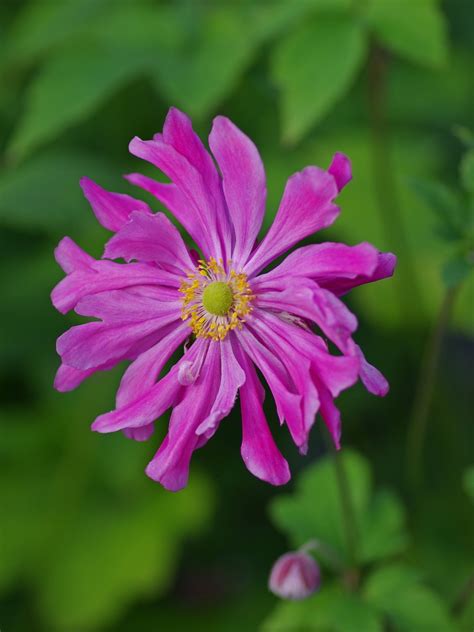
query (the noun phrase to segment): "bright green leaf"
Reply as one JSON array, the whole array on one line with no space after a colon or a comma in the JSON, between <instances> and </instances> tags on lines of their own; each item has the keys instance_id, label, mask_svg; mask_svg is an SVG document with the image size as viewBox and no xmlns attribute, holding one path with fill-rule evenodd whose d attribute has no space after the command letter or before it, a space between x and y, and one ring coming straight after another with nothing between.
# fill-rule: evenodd
<instances>
[{"instance_id":1,"label":"bright green leaf","mask_svg":"<svg viewBox=\"0 0 474 632\"><path fill-rule=\"evenodd\" d=\"M365 17L381 44L413 62L434 67L440 67L446 63L448 55L447 29L445 20L441 10L433 0L372 0Z\"/></svg>"},{"instance_id":2,"label":"bright green leaf","mask_svg":"<svg viewBox=\"0 0 474 632\"><path fill-rule=\"evenodd\" d=\"M416 573L411 569L400 564L396 564L381 569L374 572L365 585L364 591L367 601L376 608L388 616L396 632L430 632L435 630L450 632L455 630L446 605L433 591L419 583Z\"/></svg>"},{"instance_id":3,"label":"bright green leaf","mask_svg":"<svg viewBox=\"0 0 474 632\"><path fill-rule=\"evenodd\" d=\"M383 628L381 621L372 607L360 599L357 595L348 593L336 586L322 588L321 592L308 599L301 601L280 603L263 623L261 632L382 632Z\"/></svg>"},{"instance_id":4,"label":"bright green leaf","mask_svg":"<svg viewBox=\"0 0 474 632\"><path fill-rule=\"evenodd\" d=\"M272 519L290 538L293 546L297 547L312 539L316 539L329 546L348 564L349 558L345 528L345 519L342 510L339 490L332 457L325 457L304 471L298 480L296 492L292 495L285 495L275 498L270 507ZM373 497L370 469L367 461L358 454L345 450L341 457L350 489L351 502L355 520L349 527L354 530L357 540L357 554L360 562L367 562L394 554L403 549L406 543L406 537L403 525L403 511L397 500L388 492L380 492Z\"/></svg>"},{"instance_id":5,"label":"bright green leaf","mask_svg":"<svg viewBox=\"0 0 474 632\"><path fill-rule=\"evenodd\" d=\"M364 59L366 51L366 36L359 24L339 18L323 16L305 22L277 44L273 52L272 65L273 76L281 92L281 100L283 136L286 141L293 142L300 140L311 127L327 114L332 107L349 89Z\"/></svg>"},{"instance_id":6,"label":"bright green leaf","mask_svg":"<svg viewBox=\"0 0 474 632\"><path fill-rule=\"evenodd\" d=\"M50 59L43 67L28 89L25 110L11 141L9 151L10 155L18 159L23 157L40 144L52 139L69 127L85 119L120 87L143 70L149 57L140 50L135 56L125 49L100 48L92 43L84 43L79 46L73 47Z\"/></svg>"}]
</instances>

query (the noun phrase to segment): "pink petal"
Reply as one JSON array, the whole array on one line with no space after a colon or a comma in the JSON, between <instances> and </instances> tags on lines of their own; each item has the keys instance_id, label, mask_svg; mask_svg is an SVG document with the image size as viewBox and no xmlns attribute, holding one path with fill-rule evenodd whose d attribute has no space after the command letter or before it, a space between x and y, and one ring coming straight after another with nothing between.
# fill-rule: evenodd
<instances>
[{"instance_id":1,"label":"pink petal","mask_svg":"<svg viewBox=\"0 0 474 632\"><path fill-rule=\"evenodd\" d=\"M237 335L238 340L245 352L262 373L272 392L276 405L280 423L286 422L294 442L300 448L305 447L307 440L307 433L304 422L302 407L302 395L298 393L286 369L278 357L256 338L248 327L244 327Z\"/></svg>"},{"instance_id":2,"label":"pink petal","mask_svg":"<svg viewBox=\"0 0 474 632\"><path fill-rule=\"evenodd\" d=\"M192 386L187 388L181 401L172 411L168 433L160 448L146 468L147 475L154 480L161 483L165 488L171 491L178 491L187 485L191 455L198 446L200 439L196 433L196 429L209 412L218 390L219 382L219 370L220 356L218 345L211 344L200 376Z\"/></svg>"},{"instance_id":3,"label":"pink petal","mask_svg":"<svg viewBox=\"0 0 474 632\"><path fill-rule=\"evenodd\" d=\"M53 289L51 296L53 304L60 313L65 313L74 308L77 303L82 297L109 290L128 288L141 285L163 285L178 288L181 282L180 276L157 268L151 265L135 263L127 264L121 264L109 261L94 261L88 269L78 269L69 274Z\"/></svg>"},{"instance_id":4,"label":"pink petal","mask_svg":"<svg viewBox=\"0 0 474 632\"><path fill-rule=\"evenodd\" d=\"M127 222L132 211L138 211L142 213L150 213L151 211L147 204L128 195L108 192L90 179L84 177L80 180L80 184L83 190L85 196L89 202L99 222L106 228L114 232L120 230Z\"/></svg>"},{"instance_id":5,"label":"pink petal","mask_svg":"<svg viewBox=\"0 0 474 632\"><path fill-rule=\"evenodd\" d=\"M339 191L343 189L352 178L351 162L348 157L341 153L337 152L333 157L332 161L327 171L334 177Z\"/></svg>"},{"instance_id":6,"label":"pink petal","mask_svg":"<svg viewBox=\"0 0 474 632\"><path fill-rule=\"evenodd\" d=\"M196 430L197 435L205 435L207 439L212 436L216 430L219 422L228 415L234 405L237 395L238 389L245 383L245 374L235 356L232 346L231 338L229 337L218 343L220 358L220 382L219 389L208 416L201 423Z\"/></svg>"},{"instance_id":7,"label":"pink petal","mask_svg":"<svg viewBox=\"0 0 474 632\"><path fill-rule=\"evenodd\" d=\"M397 262L396 256L391 253L379 253L377 265L372 273L359 275L352 279L329 279L321 284L335 294L340 296L348 292L357 286L373 282L392 276Z\"/></svg>"},{"instance_id":8,"label":"pink petal","mask_svg":"<svg viewBox=\"0 0 474 632\"><path fill-rule=\"evenodd\" d=\"M360 359L360 372L359 374L362 381L367 390L372 394L383 397L389 392L389 386L388 382L381 372L375 367L369 363L367 361L360 347L354 343L353 345L356 356Z\"/></svg>"},{"instance_id":9,"label":"pink petal","mask_svg":"<svg viewBox=\"0 0 474 632\"><path fill-rule=\"evenodd\" d=\"M138 357L128 368L122 378L116 397L116 404L119 408L124 406L144 395L155 383L164 366L176 349L190 334L190 330L187 324L183 323L175 328L152 347Z\"/></svg>"},{"instance_id":10,"label":"pink petal","mask_svg":"<svg viewBox=\"0 0 474 632\"><path fill-rule=\"evenodd\" d=\"M154 424L152 423L141 427L133 428L127 428L123 429L123 433L127 438L132 439L136 441L146 441L153 435L154 431Z\"/></svg>"},{"instance_id":11,"label":"pink petal","mask_svg":"<svg viewBox=\"0 0 474 632\"><path fill-rule=\"evenodd\" d=\"M255 370L252 364L242 352L238 358L245 372L245 382L240 389L240 398L242 418L242 435L241 456L248 470L256 477L273 485L284 485L290 480L291 476L288 464L279 451L270 432L263 410L264 390L259 381Z\"/></svg>"},{"instance_id":12,"label":"pink petal","mask_svg":"<svg viewBox=\"0 0 474 632\"><path fill-rule=\"evenodd\" d=\"M223 179L223 188L235 235L235 243L231 257L233 261L245 263L253 247L262 223L265 210L266 194L266 185L264 168L258 151L252 141L227 118L219 116L214 119L213 127L209 139L211 149L218 163Z\"/></svg>"},{"instance_id":13,"label":"pink petal","mask_svg":"<svg viewBox=\"0 0 474 632\"><path fill-rule=\"evenodd\" d=\"M54 383L54 388L60 392L67 392L75 389L88 377L96 371L101 369L98 368L94 368L83 371L74 368L64 364L61 364L55 376Z\"/></svg>"},{"instance_id":14,"label":"pink petal","mask_svg":"<svg viewBox=\"0 0 474 632\"><path fill-rule=\"evenodd\" d=\"M130 215L130 221L107 242L104 252L104 257L112 259L122 258L129 262L134 259L143 262L156 262L162 267L171 271L182 273L193 269L193 264L186 247L178 230L162 212L152 215L134 212Z\"/></svg>"},{"instance_id":15,"label":"pink petal","mask_svg":"<svg viewBox=\"0 0 474 632\"><path fill-rule=\"evenodd\" d=\"M92 257L78 246L73 240L68 237L64 237L59 243L54 252L56 261L67 275L77 270L88 270L95 261L93 257Z\"/></svg>"},{"instance_id":16,"label":"pink petal","mask_svg":"<svg viewBox=\"0 0 474 632\"><path fill-rule=\"evenodd\" d=\"M334 177L327 172L316 167L308 167L289 178L275 219L267 234L244 269L247 274L254 275L269 263L300 240L333 223L339 213L339 209L332 202L339 192Z\"/></svg>"},{"instance_id":17,"label":"pink petal","mask_svg":"<svg viewBox=\"0 0 474 632\"><path fill-rule=\"evenodd\" d=\"M327 242L320 244L310 245L299 248L285 258L283 262L267 273L259 276L252 281L259 288L266 288L273 287L275 282L290 277L299 276L314 280L320 285L325 286L329 283L343 279L354 279L361 276L369 276L373 274L378 265L380 253L376 248L365 242L352 247L344 244Z\"/></svg>"}]
</instances>

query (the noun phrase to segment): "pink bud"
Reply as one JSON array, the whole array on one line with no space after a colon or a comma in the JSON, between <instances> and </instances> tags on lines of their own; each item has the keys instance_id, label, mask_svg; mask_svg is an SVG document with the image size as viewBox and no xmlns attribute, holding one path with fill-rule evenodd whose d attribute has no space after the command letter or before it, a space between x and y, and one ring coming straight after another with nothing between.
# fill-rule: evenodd
<instances>
[{"instance_id":1,"label":"pink bud","mask_svg":"<svg viewBox=\"0 0 474 632\"><path fill-rule=\"evenodd\" d=\"M270 574L269 583L269 589L276 595L284 599L297 600L306 598L317 590L320 585L320 571L317 562L308 554L302 551L287 553L280 557L274 564Z\"/></svg>"}]
</instances>

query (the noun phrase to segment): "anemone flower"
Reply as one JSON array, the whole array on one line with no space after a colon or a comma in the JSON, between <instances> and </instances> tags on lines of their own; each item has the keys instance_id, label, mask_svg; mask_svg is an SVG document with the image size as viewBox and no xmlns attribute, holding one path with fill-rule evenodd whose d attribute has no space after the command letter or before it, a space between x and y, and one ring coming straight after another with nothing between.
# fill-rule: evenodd
<instances>
[{"instance_id":1,"label":"anemone flower","mask_svg":"<svg viewBox=\"0 0 474 632\"><path fill-rule=\"evenodd\" d=\"M328 242L297 248L276 266L271 264L301 240L332 224L340 212L333 200L351 178L350 162L343 154L336 154L327 170L311 166L289 177L273 224L259 243L257 239L265 212L266 184L263 164L254 143L228 119L219 115L214 121L208 142L216 163L197 136L188 117L173 107L166 117L163 132L146 141L134 137L130 144L130 153L151 163L171 180L166 184L135 173L125 178L153 195L164 205L194 241L196 249L189 248L166 214L152 211L147 204L124 194L110 193L85 177L80 184L100 224L115 234L107 241L102 259L95 260L66 236L56 248L56 259L67 275L52 292L53 305L63 314L70 310L96 320L72 327L58 339L57 349L62 361L54 383L59 391L71 390L96 371L108 370L123 360L131 361L123 376L116 397L116 409L99 416L91 427L102 434L122 430L127 437L140 441L150 439L156 419L172 408L168 433L146 469L147 475L170 490L177 491L187 485L191 455L211 438L240 395L242 434L241 455L248 470L259 478L278 486L290 479L289 467L273 440L263 410L264 391L257 370L262 374L273 396L280 424L285 424L301 453L306 453L309 433L318 411L339 448L342 423L333 399L360 378L370 392L383 396L389 388L381 373L367 362L352 336L358 321L339 298L354 287L392 275L395 255L381 253L367 242L352 246ZM179 346L184 348L182 356L163 376L165 366ZM327 339L339 349L336 355L329 353Z\"/></svg>"}]
</instances>

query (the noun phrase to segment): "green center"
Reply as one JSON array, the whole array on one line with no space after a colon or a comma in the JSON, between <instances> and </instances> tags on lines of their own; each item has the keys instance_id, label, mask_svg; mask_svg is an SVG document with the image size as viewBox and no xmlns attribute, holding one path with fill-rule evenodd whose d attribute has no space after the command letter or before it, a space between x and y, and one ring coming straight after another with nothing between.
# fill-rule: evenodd
<instances>
[{"instance_id":1,"label":"green center","mask_svg":"<svg viewBox=\"0 0 474 632\"><path fill-rule=\"evenodd\" d=\"M233 301L233 297L232 292L228 285L224 282L215 281L209 284L204 290L202 297L202 301L205 309L211 314L219 316L222 316L228 313Z\"/></svg>"}]
</instances>

